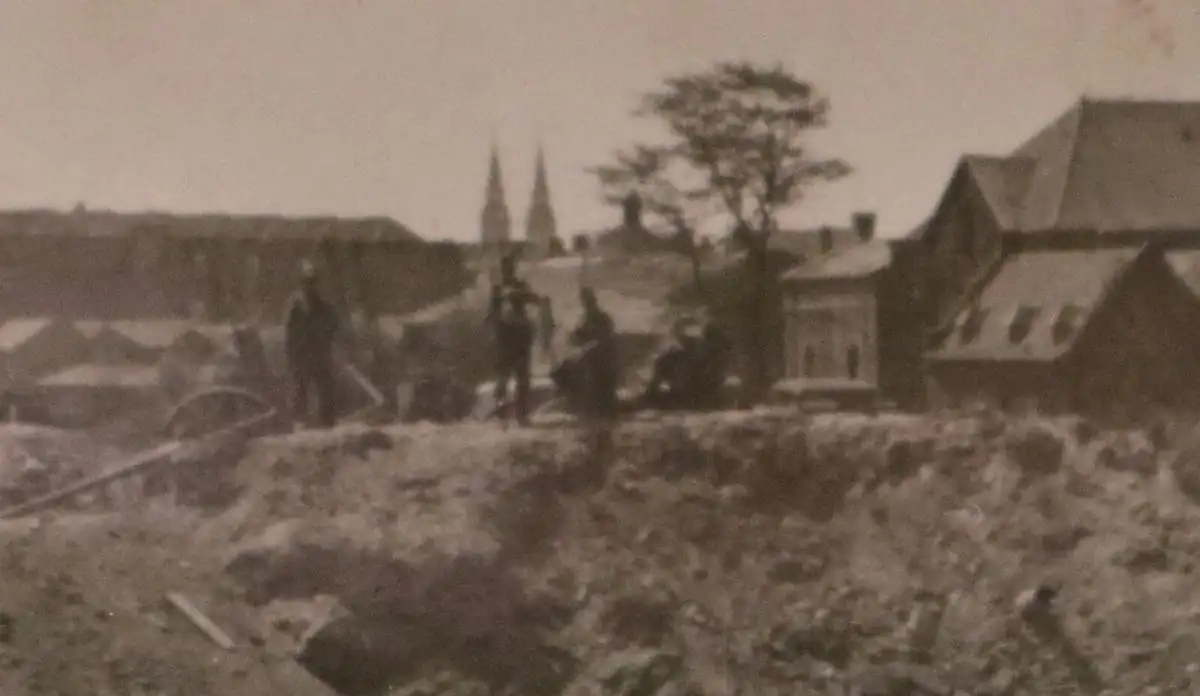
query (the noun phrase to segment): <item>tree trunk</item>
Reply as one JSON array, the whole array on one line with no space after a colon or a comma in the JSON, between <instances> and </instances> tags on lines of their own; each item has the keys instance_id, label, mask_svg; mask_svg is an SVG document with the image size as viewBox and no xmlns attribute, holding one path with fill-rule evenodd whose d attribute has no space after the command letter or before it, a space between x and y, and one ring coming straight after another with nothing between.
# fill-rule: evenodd
<instances>
[{"instance_id":1,"label":"tree trunk","mask_svg":"<svg viewBox=\"0 0 1200 696\"><path fill-rule=\"evenodd\" d=\"M751 401L757 403L763 399L769 386L769 363L771 359L768 313L770 274L765 245L753 244L747 249L746 262L746 329L745 335L746 347L746 391Z\"/></svg>"}]
</instances>

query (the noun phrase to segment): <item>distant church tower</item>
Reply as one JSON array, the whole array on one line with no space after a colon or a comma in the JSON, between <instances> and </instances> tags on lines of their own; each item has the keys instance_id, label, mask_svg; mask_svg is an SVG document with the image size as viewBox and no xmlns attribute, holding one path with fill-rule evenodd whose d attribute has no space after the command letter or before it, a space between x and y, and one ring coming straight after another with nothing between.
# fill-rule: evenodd
<instances>
[{"instance_id":1,"label":"distant church tower","mask_svg":"<svg viewBox=\"0 0 1200 696\"><path fill-rule=\"evenodd\" d=\"M526 235L527 253L532 258L546 258L551 255L557 235L556 219L550 199L544 154L540 146L537 152L534 185L526 222Z\"/></svg>"},{"instance_id":2,"label":"distant church tower","mask_svg":"<svg viewBox=\"0 0 1200 696\"><path fill-rule=\"evenodd\" d=\"M511 222L508 208L505 199L505 195L498 152L493 145L487 184L486 201L481 216L481 241L484 257L490 266L495 265L501 256L508 252L511 242Z\"/></svg>"}]
</instances>

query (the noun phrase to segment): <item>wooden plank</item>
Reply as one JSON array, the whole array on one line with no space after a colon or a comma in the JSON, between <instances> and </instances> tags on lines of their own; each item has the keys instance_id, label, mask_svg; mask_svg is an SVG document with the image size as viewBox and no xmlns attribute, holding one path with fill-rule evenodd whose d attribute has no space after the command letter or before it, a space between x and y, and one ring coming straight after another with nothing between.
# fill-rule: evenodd
<instances>
[{"instance_id":1,"label":"wooden plank","mask_svg":"<svg viewBox=\"0 0 1200 696\"><path fill-rule=\"evenodd\" d=\"M379 390L355 365L347 364L346 369L351 376L368 395L372 400L377 408L385 403L385 397Z\"/></svg>"},{"instance_id":2,"label":"wooden plank","mask_svg":"<svg viewBox=\"0 0 1200 696\"><path fill-rule=\"evenodd\" d=\"M379 390L355 365L347 363L343 367L352 378L367 394L373 403L348 416L344 420L351 422L363 420L373 411L383 408L386 403L385 397Z\"/></svg>"},{"instance_id":3,"label":"wooden plank","mask_svg":"<svg viewBox=\"0 0 1200 696\"><path fill-rule=\"evenodd\" d=\"M182 594L173 592L166 595L167 601L187 618L215 644L225 650L232 650L235 646L234 642L223 630L191 603L189 599Z\"/></svg>"},{"instance_id":4,"label":"wooden plank","mask_svg":"<svg viewBox=\"0 0 1200 696\"><path fill-rule=\"evenodd\" d=\"M0 519L10 519L42 510L73 496L108 484L114 481L134 475L152 466L170 463L176 454L190 446L198 448L226 437L233 437L249 432L276 417L276 412L272 410L215 432L193 441L172 441L137 455L132 459L93 476L66 487L0 511Z\"/></svg>"}]
</instances>

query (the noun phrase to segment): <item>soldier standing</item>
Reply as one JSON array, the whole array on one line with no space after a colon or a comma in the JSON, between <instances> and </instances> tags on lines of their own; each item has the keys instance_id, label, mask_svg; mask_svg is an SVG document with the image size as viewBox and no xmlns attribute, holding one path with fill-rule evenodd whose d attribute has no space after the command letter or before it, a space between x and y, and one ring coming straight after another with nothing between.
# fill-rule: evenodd
<instances>
[{"instance_id":1,"label":"soldier standing","mask_svg":"<svg viewBox=\"0 0 1200 696\"><path fill-rule=\"evenodd\" d=\"M515 257L507 256L502 259L500 283L493 287L489 317L495 332L497 362L495 379L494 396L498 408L508 409L508 386L510 381L515 381L515 397L512 405L518 423L524 425L528 423L533 348L535 331L532 319L528 315L528 306L539 300L526 282L515 275Z\"/></svg>"},{"instance_id":2,"label":"soldier standing","mask_svg":"<svg viewBox=\"0 0 1200 696\"><path fill-rule=\"evenodd\" d=\"M584 311L580 324L571 334L571 343L585 350L584 356L583 385L586 390L585 401L591 415L607 418L616 417L619 405L617 393L619 374L615 327L611 316L600 307L595 292L590 288L584 287L580 295Z\"/></svg>"},{"instance_id":3,"label":"soldier standing","mask_svg":"<svg viewBox=\"0 0 1200 696\"><path fill-rule=\"evenodd\" d=\"M321 296L315 271L311 264L305 264L302 271L302 287L290 304L286 319L285 340L289 368L294 381L296 414L301 420L308 420L310 393L315 392L318 403L318 418L322 427L331 427L336 422L334 362L334 345L338 327L338 320L335 307Z\"/></svg>"}]
</instances>

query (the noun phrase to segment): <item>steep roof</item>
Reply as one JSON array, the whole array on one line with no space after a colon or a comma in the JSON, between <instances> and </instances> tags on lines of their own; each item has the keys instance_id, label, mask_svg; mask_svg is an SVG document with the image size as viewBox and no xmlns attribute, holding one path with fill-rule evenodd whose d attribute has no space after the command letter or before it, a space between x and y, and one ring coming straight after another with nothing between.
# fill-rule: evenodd
<instances>
[{"instance_id":1,"label":"steep roof","mask_svg":"<svg viewBox=\"0 0 1200 696\"><path fill-rule=\"evenodd\" d=\"M929 356L941 360L1053 360L1066 353L1109 291L1144 250L1137 248L1113 248L1100 250L1033 251L1017 254L1005 260L997 274L982 291L976 303L958 314L952 331Z\"/></svg>"},{"instance_id":2,"label":"steep roof","mask_svg":"<svg viewBox=\"0 0 1200 696\"><path fill-rule=\"evenodd\" d=\"M964 156L963 161L1003 227L1009 229L1036 232L1056 229L1110 231L1200 229L1200 129L1200 102L1180 102L1083 99L1005 157Z\"/></svg>"},{"instance_id":3,"label":"steep roof","mask_svg":"<svg viewBox=\"0 0 1200 696\"><path fill-rule=\"evenodd\" d=\"M0 235L25 234L84 236L115 236L150 234L174 237L255 239L271 238L316 240L324 237L368 241L394 240L414 242L423 241L415 232L388 217L347 218L343 217L289 217L274 215L175 214L155 212L128 213L107 211L85 211L63 212L48 210L0 211Z\"/></svg>"},{"instance_id":4,"label":"steep roof","mask_svg":"<svg viewBox=\"0 0 1200 696\"><path fill-rule=\"evenodd\" d=\"M53 325L54 320L49 318L15 318L0 324L0 351L11 351L21 346L47 328Z\"/></svg>"},{"instance_id":5,"label":"steep roof","mask_svg":"<svg viewBox=\"0 0 1200 696\"><path fill-rule=\"evenodd\" d=\"M782 276L783 280L811 280L867 277L887 267L892 261L891 247L886 241L876 240L836 251L824 258L800 266L789 271Z\"/></svg>"},{"instance_id":6,"label":"steep roof","mask_svg":"<svg viewBox=\"0 0 1200 696\"><path fill-rule=\"evenodd\" d=\"M1179 249L1166 252L1166 260L1177 277L1196 295L1200 298L1200 250L1188 249Z\"/></svg>"},{"instance_id":7,"label":"steep roof","mask_svg":"<svg viewBox=\"0 0 1200 696\"><path fill-rule=\"evenodd\" d=\"M1019 224L1018 214L1036 164L1033 159L1022 157L1012 157L1008 158L971 155L964 158L963 162L968 174L979 189L1001 228L1012 229Z\"/></svg>"}]
</instances>

